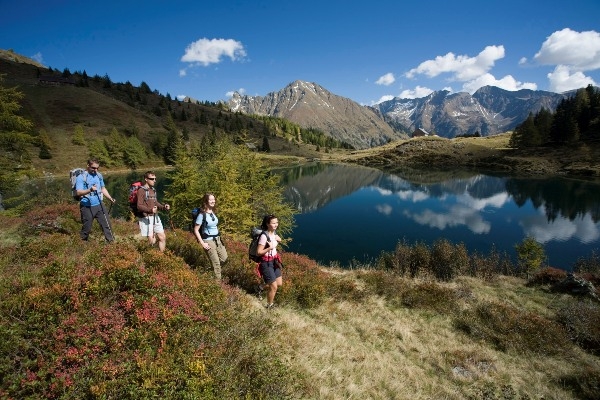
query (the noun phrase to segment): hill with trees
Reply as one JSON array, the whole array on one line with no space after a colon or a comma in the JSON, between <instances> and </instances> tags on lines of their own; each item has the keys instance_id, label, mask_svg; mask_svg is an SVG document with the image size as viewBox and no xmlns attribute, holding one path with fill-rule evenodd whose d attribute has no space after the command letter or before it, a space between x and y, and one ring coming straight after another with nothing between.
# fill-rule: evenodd
<instances>
[{"instance_id":1,"label":"hill with trees","mask_svg":"<svg viewBox=\"0 0 600 400\"><path fill-rule=\"evenodd\" d=\"M574 96L563 99L558 105L554 113L544 108L535 114L530 113L527 119L515 128L510 140L510 146L517 148L534 147L552 145L556 146L581 143L600 142L600 89L589 84L587 88L577 90Z\"/></svg>"}]
</instances>

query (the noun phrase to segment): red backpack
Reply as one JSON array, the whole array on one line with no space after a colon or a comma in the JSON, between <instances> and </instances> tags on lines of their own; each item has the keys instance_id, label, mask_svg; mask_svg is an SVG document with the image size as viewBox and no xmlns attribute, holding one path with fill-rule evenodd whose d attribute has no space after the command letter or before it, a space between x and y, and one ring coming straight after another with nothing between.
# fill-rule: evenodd
<instances>
[{"instance_id":1,"label":"red backpack","mask_svg":"<svg viewBox=\"0 0 600 400\"><path fill-rule=\"evenodd\" d=\"M144 217L144 213L137 209L137 193L140 188L143 188L143 184L139 181L130 184L128 201L129 203L129 207L131 211L135 217ZM148 191L144 187L145 193L145 198L148 199Z\"/></svg>"}]
</instances>

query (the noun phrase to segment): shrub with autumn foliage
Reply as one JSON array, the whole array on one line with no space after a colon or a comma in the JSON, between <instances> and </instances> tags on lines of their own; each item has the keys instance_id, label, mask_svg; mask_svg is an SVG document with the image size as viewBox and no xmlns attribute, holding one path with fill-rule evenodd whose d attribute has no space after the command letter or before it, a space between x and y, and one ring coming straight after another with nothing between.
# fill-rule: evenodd
<instances>
[{"instance_id":1,"label":"shrub with autumn foliage","mask_svg":"<svg viewBox=\"0 0 600 400\"><path fill-rule=\"evenodd\" d=\"M27 237L20 244L4 247L0 261L0 295L3 300L0 306L0 364L2 368L1 398L43 398L68 399L91 398L117 399L174 398L287 398L299 381L273 354L275 346L269 344L269 331L272 325L268 316L250 312L244 293L233 287L220 285L210 275L193 269L180 257L169 252L163 253L131 240L122 240L106 245L99 241L82 242L72 229L63 229L75 215L57 208L57 224L52 224L42 215L27 215L26 220L35 223L33 231L42 233ZM128 223L115 220L115 225Z\"/></svg>"}]
</instances>

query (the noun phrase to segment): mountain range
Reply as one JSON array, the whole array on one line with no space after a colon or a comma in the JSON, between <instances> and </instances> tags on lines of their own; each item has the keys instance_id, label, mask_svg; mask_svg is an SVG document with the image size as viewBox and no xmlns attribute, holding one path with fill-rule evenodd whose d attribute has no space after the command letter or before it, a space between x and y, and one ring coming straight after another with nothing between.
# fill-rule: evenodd
<instances>
[{"instance_id":1,"label":"mountain range","mask_svg":"<svg viewBox=\"0 0 600 400\"><path fill-rule=\"evenodd\" d=\"M396 139L405 139L411 136L415 129L420 128L442 137L451 138L458 136L473 135L489 136L511 130L526 119L530 112L536 113L543 107L552 111L567 94L530 90L508 91L494 86L483 86L472 95L466 92L452 93L446 90L436 91L423 98L411 99L396 98L370 106L361 105L349 99L333 94L318 84L298 80L291 83L281 90L262 96L248 96L235 93L227 103L231 111L284 118L305 127L316 128L359 149L378 146Z\"/></svg>"}]
</instances>

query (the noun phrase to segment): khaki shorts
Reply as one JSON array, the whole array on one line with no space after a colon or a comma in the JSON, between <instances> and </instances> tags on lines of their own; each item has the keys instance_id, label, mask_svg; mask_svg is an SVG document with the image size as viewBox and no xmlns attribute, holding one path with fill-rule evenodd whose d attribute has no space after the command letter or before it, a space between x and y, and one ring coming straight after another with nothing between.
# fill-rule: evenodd
<instances>
[{"instance_id":1,"label":"khaki shorts","mask_svg":"<svg viewBox=\"0 0 600 400\"><path fill-rule=\"evenodd\" d=\"M161 219L158 215L153 215L155 216L150 216L146 217L138 218L138 222L141 236L146 237L150 236L150 227L153 223L153 233L163 233L164 230Z\"/></svg>"}]
</instances>

